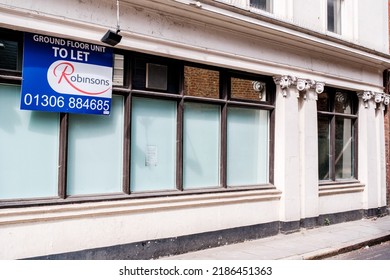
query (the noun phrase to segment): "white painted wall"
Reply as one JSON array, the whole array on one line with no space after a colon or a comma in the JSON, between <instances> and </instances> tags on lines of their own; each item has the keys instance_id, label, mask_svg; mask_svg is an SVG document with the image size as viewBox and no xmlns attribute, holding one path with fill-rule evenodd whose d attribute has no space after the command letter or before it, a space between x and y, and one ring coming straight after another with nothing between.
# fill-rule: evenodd
<instances>
[{"instance_id":1,"label":"white painted wall","mask_svg":"<svg viewBox=\"0 0 390 280\"><path fill-rule=\"evenodd\" d=\"M357 0L358 8L357 15L354 16L358 18L358 30L357 35L359 44L385 53L389 53L389 36L388 21L389 21L387 4L388 6L388 1L384 0Z\"/></svg>"},{"instance_id":2,"label":"white painted wall","mask_svg":"<svg viewBox=\"0 0 390 280\"><path fill-rule=\"evenodd\" d=\"M108 246L180 236L244 226L248 226L277 221L280 196L279 191L265 191L261 192L232 193L164 198L158 198L140 201L134 200L127 201L107 202L25 208L0 210L0 259L15 259L61 253Z\"/></svg>"},{"instance_id":3,"label":"white painted wall","mask_svg":"<svg viewBox=\"0 0 390 280\"><path fill-rule=\"evenodd\" d=\"M329 36L341 39L361 45L382 52L387 53L389 48L388 37L388 12L386 0L342 0L342 33L339 35L327 31L327 0L273 0L273 16L277 18L311 30L325 34ZM220 2L224 2L244 9L248 9L248 0L220 0Z\"/></svg>"},{"instance_id":4,"label":"white painted wall","mask_svg":"<svg viewBox=\"0 0 390 280\"><path fill-rule=\"evenodd\" d=\"M293 4L293 20L294 24L306 28L319 32L323 33L326 29L326 10L322 0L312 0L308 1L302 0L292 0Z\"/></svg>"}]
</instances>

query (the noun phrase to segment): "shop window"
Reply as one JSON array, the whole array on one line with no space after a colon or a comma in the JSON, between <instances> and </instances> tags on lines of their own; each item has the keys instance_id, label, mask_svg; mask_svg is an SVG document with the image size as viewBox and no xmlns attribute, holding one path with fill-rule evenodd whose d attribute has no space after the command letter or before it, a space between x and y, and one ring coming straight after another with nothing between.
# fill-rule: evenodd
<instances>
[{"instance_id":1,"label":"shop window","mask_svg":"<svg viewBox=\"0 0 390 280\"><path fill-rule=\"evenodd\" d=\"M185 103L184 111L183 154L183 185L185 189L197 187L215 187L220 186L220 175L219 171L220 163L220 129L221 125L220 120L220 106L216 105L200 103Z\"/></svg>"},{"instance_id":2,"label":"shop window","mask_svg":"<svg viewBox=\"0 0 390 280\"><path fill-rule=\"evenodd\" d=\"M357 137L356 133L357 119L357 97L354 93L328 88L325 92L320 95L318 106L318 133L319 179L324 182L329 181L350 180L354 180L356 177L357 166L356 161L356 141Z\"/></svg>"},{"instance_id":3,"label":"shop window","mask_svg":"<svg viewBox=\"0 0 390 280\"><path fill-rule=\"evenodd\" d=\"M269 149L268 145L269 137L269 115L268 111L256 109L248 109L231 107L228 111L227 120L227 186L259 185L268 183L268 175Z\"/></svg>"},{"instance_id":4,"label":"shop window","mask_svg":"<svg viewBox=\"0 0 390 280\"><path fill-rule=\"evenodd\" d=\"M271 140L270 127L271 113L274 108L271 97L274 91L272 79L257 75L251 75L240 73L229 73L197 65L185 65L180 68L183 72L182 94L168 95L163 92L133 90L131 101L131 138L129 142L131 149L129 162L130 168L129 192L133 193L178 190L184 191L198 189L237 187L257 187L269 184L270 144ZM147 68L149 63L146 58L144 62ZM166 65L172 65L171 61L166 61ZM171 87L168 80L167 88Z\"/></svg>"},{"instance_id":5,"label":"shop window","mask_svg":"<svg viewBox=\"0 0 390 280\"><path fill-rule=\"evenodd\" d=\"M20 103L20 86L0 85L0 199L34 198L41 197L56 197L58 193L58 160L59 138L59 115L55 113L47 113L31 111L24 111L19 109Z\"/></svg>"},{"instance_id":6,"label":"shop window","mask_svg":"<svg viewBox=\"0 0 390 280\"><path fill-rule=\"evenodd\" d=\"M327 0L327 30L334 33L341 34L341 1L343 0Z\"/></svg>"},{"instance_id":7,"label":"shop window","mask_svg":"<svg viewBox=\"0 0 390 280\"><path fill-rule=\"evenodd\" d=\"M133 98L132 104L131 125L131 155L130 190L133 192L139 192L157 190L164 190L175 189L176 159L176 108L177 106L175 101L145 98Z\"/></svg>"},{"instance_id":8,"label":"shop window","mask_svg":"<svg viewBox=\"0 0 390 280\"><path fill-rule=\"evenodd\" d=\"M68 166L67 195L110 193L118 193L122 191L123 135L123 96L113 96L111 114L110 116L80 115L73 114L69 116L68 141Z\"/></svg>"}]
</instances>

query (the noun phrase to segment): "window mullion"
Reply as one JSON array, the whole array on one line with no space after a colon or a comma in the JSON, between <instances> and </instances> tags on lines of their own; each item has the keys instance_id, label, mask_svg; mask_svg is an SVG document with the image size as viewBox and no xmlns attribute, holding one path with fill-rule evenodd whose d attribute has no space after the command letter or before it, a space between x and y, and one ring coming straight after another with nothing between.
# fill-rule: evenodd
<instances>
[{"instance_id":1,"label":"window mullion","mask_svg":"<svg viewBox=\"0 0 390 280\"><path fill-rule=\"evenodd\" d=\"M353 166L354 172L354 178L358 179L358 121L356 120L353 125L353 131L354 149L353 148L354 155L354 159Z\"/></svg>"},{"instance_id":2,"label":"window mullion","mask_svg":"<svg viewBox=\"0 0 390 280\"><path fill-rule=\"evenodd\" d=\"M334 181L336 180L335 169L335 160L336 154L335 156L336 145L335 140L336 136L335 127L336 123L336 119L335 116L333 116L330 121L330 161L329 159L330 165L330 174L329 174L332 181Z\"/></svg>"},{"instance_id":3,"label":"window mullion","mask_svg":"<svg viewBox=\"0 0 390 280\"><path fill-rule=\"evenodd\" d=\"M123 177L122 186L122 191L126 194L130 194L130 182L131 146L131 116L132 96L131 92L132 88L132 77L134 61L132 58L125 54L124 61L124 78L123 82L125 87L129 92L126 93L124 100L124 118L123 125L124 123L123 142L123 170L122 179Z\"/></svg>"},{"instance_id":4,"label":"window mullion","mask_svg":"<svg viewBox=\"0 0 390 280\"><path fill-rule=\"evenodd\" d=\"M183 189L183 129L184 107L184 101L182 98L181 100L178 104L177 111L177 135L176 156L176 187L177 189L182 191Z\"/></svg>"},{"instance_id":5,"label":"window mullion","mask_svg":"<svg viewBox=\"0 0 390 280\"><path fill-rule=\"evenodd\" d=\"M227 116L228 102L227 104L228 96L228 88L229 82L228 84L229 79L227 78L226 73L221 73L221 99L226 102L221 106L221 142L220 153L221 157L220 161L220 183L223 188L227 188Z\"/></svg>"},{"instance_id":6,"label":"window mullion","mask_svg":"<svg viewBox=\"0 0 390 280\"><path fill-rule=\"evenodd\" d=\"M131 106L132 98L131 94L125 95L124 104L124 119L123 148L123 174L122 191L126 194L130 194L130 173L131 151Z\"/></svg>"},{"instance_id":7,"label":"window mullion","mask_svg":"<svg viewBox=\"0 0 390 280\"><path fill-rule=\"evenodd\" d=\"M58 196L63 199L65 199L67 195L66 187L67 183L67 158L68 148L67 150L68 144L68 126L69 114L65 113L60 114L59 147L59 152L58 185Z\"/></svg>"}]
</instances>

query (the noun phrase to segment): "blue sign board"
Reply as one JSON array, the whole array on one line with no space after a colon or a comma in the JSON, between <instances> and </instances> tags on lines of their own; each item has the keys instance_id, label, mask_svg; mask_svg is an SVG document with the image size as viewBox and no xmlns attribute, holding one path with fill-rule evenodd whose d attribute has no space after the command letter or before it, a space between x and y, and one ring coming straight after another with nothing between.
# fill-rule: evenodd
<instances>
[{"instance_id":1,"label":"blue sign board","mask_svg":"<svg viewBox=\"0 0 390 280\"><path fill-rule=\"evenodd\" d=\"M23 77L20 109L58 112L88 114L101 114L106 115L110 114L112 90L112 75L113 53L112 48L93 44L31 33L25 33L23 65Z\"/></svg>"}]
</instances>

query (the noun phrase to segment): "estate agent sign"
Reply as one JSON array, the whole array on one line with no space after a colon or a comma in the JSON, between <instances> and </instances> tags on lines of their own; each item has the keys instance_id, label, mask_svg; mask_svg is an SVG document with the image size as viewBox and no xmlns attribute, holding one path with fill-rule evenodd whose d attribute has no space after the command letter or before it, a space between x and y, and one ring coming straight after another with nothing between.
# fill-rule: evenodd
<instances>
[{"instance_id":1,"label":"estate agent sign","mask_svg":"<svg viewBox=\"0 0 390 280\"><path fill-rule=\"evenodd\" d=\"M110 114L112 90L112 75L113 53L112 48L98 45L37 34L25 33L23 65L23 77L21 99L21 109L58 112L89 114L101 114L106 115Z\"/></svg>"}]
</instances>

